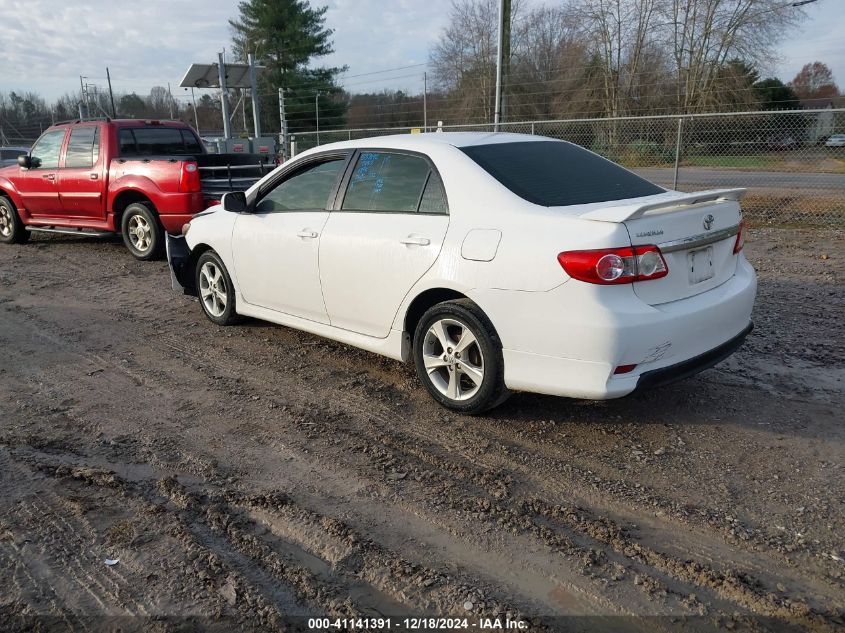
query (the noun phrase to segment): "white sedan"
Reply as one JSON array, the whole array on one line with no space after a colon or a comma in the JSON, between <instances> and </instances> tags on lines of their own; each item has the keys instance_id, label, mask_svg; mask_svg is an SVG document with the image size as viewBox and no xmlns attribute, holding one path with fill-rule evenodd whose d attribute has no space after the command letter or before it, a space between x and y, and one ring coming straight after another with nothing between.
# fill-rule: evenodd
<instances>
[{"instance_id":1,"label":"white sedan","mask_svg":"<svg viewBox=\"0 0 845 633\"><path fill-rule=\"evenodd\" d=\"M845 147L845 134L833 134L826 140L825 145L827 147Z\"/></svg>"},{"instance_id":2,"label":"white sedan","mask_svg":"<svg viewBox=\"0 0 845 633\"><path fill-rule=\"evenodd\" d=\"M443 406L466 413L479 413L502 402L512 390L604 400L697 373L730 355L749 333L756 290L756 274L742 253L743 231L739 201L744 190L722 190L687 194L666 190L575 144L534 136L480 133L436 133L372 138L319 146L278 168L246 192L226 193L221 205L196 215L183 230L183 237L167 236L174 287L196 296L209 320L224 326L245 315L300 329L403 361L413 361L424 388Z\"/></svg>"}]
</instances>

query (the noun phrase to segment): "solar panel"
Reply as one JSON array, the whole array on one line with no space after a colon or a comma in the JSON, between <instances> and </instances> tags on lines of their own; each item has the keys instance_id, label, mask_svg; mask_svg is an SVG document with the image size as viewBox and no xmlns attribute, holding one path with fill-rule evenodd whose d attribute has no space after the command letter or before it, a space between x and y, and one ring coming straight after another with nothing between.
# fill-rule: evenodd
<instances>
[{"instance_id":1,"label":"solar panel","mask_svg":"<svg viewBox=\"0 0 845 633\"><path fill-rule=\"evenodd\" d=\"M218 64L211 64L192 64L187 71L178 85L184 88L220 88ZM227 88L250 88L249 65L244 63L225 63L225 67ZM267 67L255 65L256 77Z\"/></svg>"}]
</instances>

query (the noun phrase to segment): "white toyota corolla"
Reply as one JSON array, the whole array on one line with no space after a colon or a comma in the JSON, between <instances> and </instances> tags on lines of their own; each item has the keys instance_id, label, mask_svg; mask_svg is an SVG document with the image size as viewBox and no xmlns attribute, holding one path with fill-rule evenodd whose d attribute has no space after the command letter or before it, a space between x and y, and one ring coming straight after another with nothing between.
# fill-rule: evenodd
<instances>
[{"instance_id":1,"label":"white toyota corolla","mask_svg":"<svg viewBox=\"0 0 845 633\"><path fill-rule=\"evenodd\" d=\"M247 315L325 336L373 352L415 363L420 380L437 402L457 411L475 414L502 402L511 389L587 399L609 399L694 374L729 356L749 333L756 288L755 272L743 255L742 190L721 190L687 194L664 189L577 145L541 137L496 133L436 133L372 138L320 146L279 167L246 192L226 193L221 204L195 216L183 230L183 237L168 236L168 253L174 285L197 297L207 317L221 326Z\"/></svg>"}]
</instances>

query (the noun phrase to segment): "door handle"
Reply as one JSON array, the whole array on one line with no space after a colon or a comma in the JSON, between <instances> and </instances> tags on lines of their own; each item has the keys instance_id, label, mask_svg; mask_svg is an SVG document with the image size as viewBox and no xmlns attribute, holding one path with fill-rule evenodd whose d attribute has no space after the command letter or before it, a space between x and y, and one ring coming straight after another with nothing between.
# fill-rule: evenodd
<instances>
[{"instance_id":1,"label":"door handle","mask_svg":"<svg viewBox=\"0 0 845 633\"><path fill-rule=\"evenodd\" d=\"M306 229L303 229L297 233L297 236L303 238L313 239L318 237L318 232Z\"/></svg>"},{"instance_id":2,"label":"door handle","mask_svg":"<svg viewBox=\"0 0 845 633\"><path fill-rule=\"evenodd\" d=\"M51 174L44 174L42 177L49 180L55 180L55 174L49 173Z\"/></svg>"},{"instance_id":3,"label":"door handle","mask_svg":"<svg viewBox=\"0 0 845 633\"><path fill-rule=\"evenodd\" d=\"M94 173L91 173L90 175L90 179L93 180L97 180L98 178L98 174Z\"/></svg>"},{"instance_id":4,"label":"door handle","mask_svg":"<svg viewBox=\"0 0 845 633\"><path fill-rule=\"evenodd\" d=\"M430 239L423 237L413 237L409 236L399 241L401 243L407 245L413 245L426 246L430 244Z\"/></svg>"}]
</instances>

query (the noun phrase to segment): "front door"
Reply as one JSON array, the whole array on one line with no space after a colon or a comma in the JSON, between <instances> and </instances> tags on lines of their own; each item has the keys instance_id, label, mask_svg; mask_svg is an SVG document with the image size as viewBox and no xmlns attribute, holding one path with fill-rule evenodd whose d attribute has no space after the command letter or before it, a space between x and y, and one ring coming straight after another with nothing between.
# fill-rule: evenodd
<instances>
[{"instance_id":1,"label":"front door","mask_svg":"<svg viewBox=\"0 0 845 633\"><path fill-rule=\"evenodd\" d=\"M434 263L440 251L449 222L445 193L439 176L427 158L416 154L382 151L361 151L348 180L340 209L331 213L320 240L320 275L327 311L332 325L374 337L386 338L402 300L411 288Z\"/></svg>"},{"instance_id":2,"label":"front door","mask_svg":"<svg viewBox=\"0 0 845 633\"><path fill-rule=\"evenodd\" d=\"M63 165L58 174L59 189L63 215L70 218L106 220L104 200L105 183L102 153L100 151L100 125L95 123L88 125L78 125L72 128L65 153Z\"/></svg>"},{"instance_id":3,"label":"front door","mask_svg":"<svg viewBox=\"0 0 845 633\"><path fill-rule=\"evenodd\" d=\"M310 162L283 179L271 189L260 194L256 201L254 212L241 214L236 220L232 238L232 246L237 282L244 300L249 304L323 323L329 323L321 291L318 264L318 249L322 231L328 217L327 206L347 158L334 156Z\"/></svg>"},{"instance_id":4,"label":"front door","mask_svg":"<svg viewBox=\"0 0 845 633\"><path fill-rule=\"evenodd\" d=\"M59 199L57 179L59 160L66 130L63 128L46 132L36 142L31 151L32 167L28 169L20 168L18 176L13 179L15 185L23 202L24 208L31 217L37 217L41 216L54 217L61 214L61 204Z\"/></svg>"}]
</instances>

